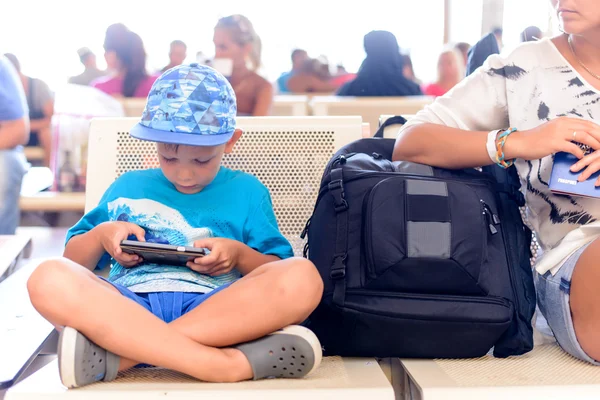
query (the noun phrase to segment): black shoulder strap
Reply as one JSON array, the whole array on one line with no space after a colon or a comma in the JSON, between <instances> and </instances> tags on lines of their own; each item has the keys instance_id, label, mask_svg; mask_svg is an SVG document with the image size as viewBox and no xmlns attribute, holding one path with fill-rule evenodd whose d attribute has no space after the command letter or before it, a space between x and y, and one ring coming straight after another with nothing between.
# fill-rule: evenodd
<instances>
[{"instance_id":1,"label":"black shoulder strap","mask_svg":"<svg viewBox=\"0 0 600 400\"><path fill-rule=\"evenodd\" d=\"M346 282L345 283L348 239L348 204L345 198L343 183L343 171L340 167L331 171L331 180L328 185L329 193L333 196L336 215L336 240L335 251L330 273L330 277L334 282L333 300L336 305L343 306L345 300Z\"/></svg>"},{"instance_id":2,"label":"black shoulder strap","mask_svg":"<svg viewBox=\"0 0 600 400\"><path fill-rule=\"evenodd\" d=\"M383 138L384 129L389 126L391 125L398 124L402 125L406 123L407 121L404 117L400 116L394 116L389 118L381 124L376 132L373 137Z\"/></svg>"}]
</instances>

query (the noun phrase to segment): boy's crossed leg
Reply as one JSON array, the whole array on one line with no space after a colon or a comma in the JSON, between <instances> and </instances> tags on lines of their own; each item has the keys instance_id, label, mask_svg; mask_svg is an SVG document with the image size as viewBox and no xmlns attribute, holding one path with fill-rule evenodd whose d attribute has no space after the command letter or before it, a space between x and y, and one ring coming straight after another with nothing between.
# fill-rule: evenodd
<instances>
[{"instance_id":1,"label":"boy's crossed leg","mask_svg":"<svg viewBox=\"0 0 600 400\"><path fill-rule=\"evenodd\" d=\"M264 265L210 298L193 310L168 325L139 305L123 296L110 284L101 280L85 268L66 259L44 261L33 273L28 283L31 300L36 309L54 325L72 327L100 346L122 357L121 370L142 362L179 371L202 380L224 382L238 381L253 378L253 370L247 357L238 349L217 349L258 338L293 323L304 320L319 302L322 291L322 282L314 266L305 259L288 259Z\"/></svg>"}]
</instances>

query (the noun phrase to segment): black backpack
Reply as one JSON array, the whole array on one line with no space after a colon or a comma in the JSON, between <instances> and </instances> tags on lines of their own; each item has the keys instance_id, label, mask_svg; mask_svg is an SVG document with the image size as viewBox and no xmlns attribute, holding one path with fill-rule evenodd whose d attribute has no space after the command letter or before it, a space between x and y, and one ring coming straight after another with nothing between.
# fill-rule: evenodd
<instances>
[{"instance_id":1,"label":"black backpack","mask_svg":"<svg viewBox=\"0 0 600 400\"><path fill-rule=\"evenodd\" d=\"M503 357L526 353L533 348L532 318L536 302L529 253L531 233L523 223L519 209L525 203L515 171L492 166L483 169L448 170L407 162L390 162L395 140L373 138L360 140L343 147L326 166L314 212L303 234L309 236L305 254L317 266L325 285L321 303L309 318L309 326L319 337L327 355L379 357L460 358L483 356L494 346L494 356Z\"/></svg>"}]
</instances>

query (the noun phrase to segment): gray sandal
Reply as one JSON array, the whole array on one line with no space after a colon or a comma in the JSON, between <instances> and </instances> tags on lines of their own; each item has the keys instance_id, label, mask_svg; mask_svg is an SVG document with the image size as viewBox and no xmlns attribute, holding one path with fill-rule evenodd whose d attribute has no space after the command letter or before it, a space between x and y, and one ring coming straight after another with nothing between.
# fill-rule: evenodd
<instances>
[{"instance_id":1,"label":"gray sandal","mask_svg":"<svg viewBox=\"0 0 600 400\"><path fill-rule=\"evenodd\" d=\"M63 385L69 388L74 388L83 386L100 381L111 381L115 379L117 375L120 362L120 357L102 348L91 341L78 331L69 327L65 327L60 334L58 345L59 372Z\"/></svg>"},{"instance_id":2,"label":"gray sandal","mask_svg":"<svg viewBox=\"0 0 600 400\"><path fill-rule=\"evenodd\" d=\"M292 325L256 340L238 345L234 347L242 352L248 360L252 368L254 380L266 378L301 378L313 372L320 364L322 357L322 352L319 340L313 332L303 326Z\"/></svg>"}]
</instances>

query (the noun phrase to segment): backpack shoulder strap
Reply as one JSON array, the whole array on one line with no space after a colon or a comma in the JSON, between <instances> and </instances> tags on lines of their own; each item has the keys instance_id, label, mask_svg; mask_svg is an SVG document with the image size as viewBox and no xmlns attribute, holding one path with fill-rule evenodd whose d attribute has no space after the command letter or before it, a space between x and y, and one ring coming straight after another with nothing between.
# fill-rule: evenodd
<instances>
[{"instance_id":1,"label":"backpack shoulder strap","mask_svg":"<svg viewBox=\"0 0 600 400\"><path fill-rule=\"evenodd\" d=\"M382 123L376 132L373 137L383 138L384 136L383 135L385 128L391 125L397 124L404 125L407 121L404 117L400 116L394 116L387 119L387 120Z\"/></svg>"}]
</instances>

